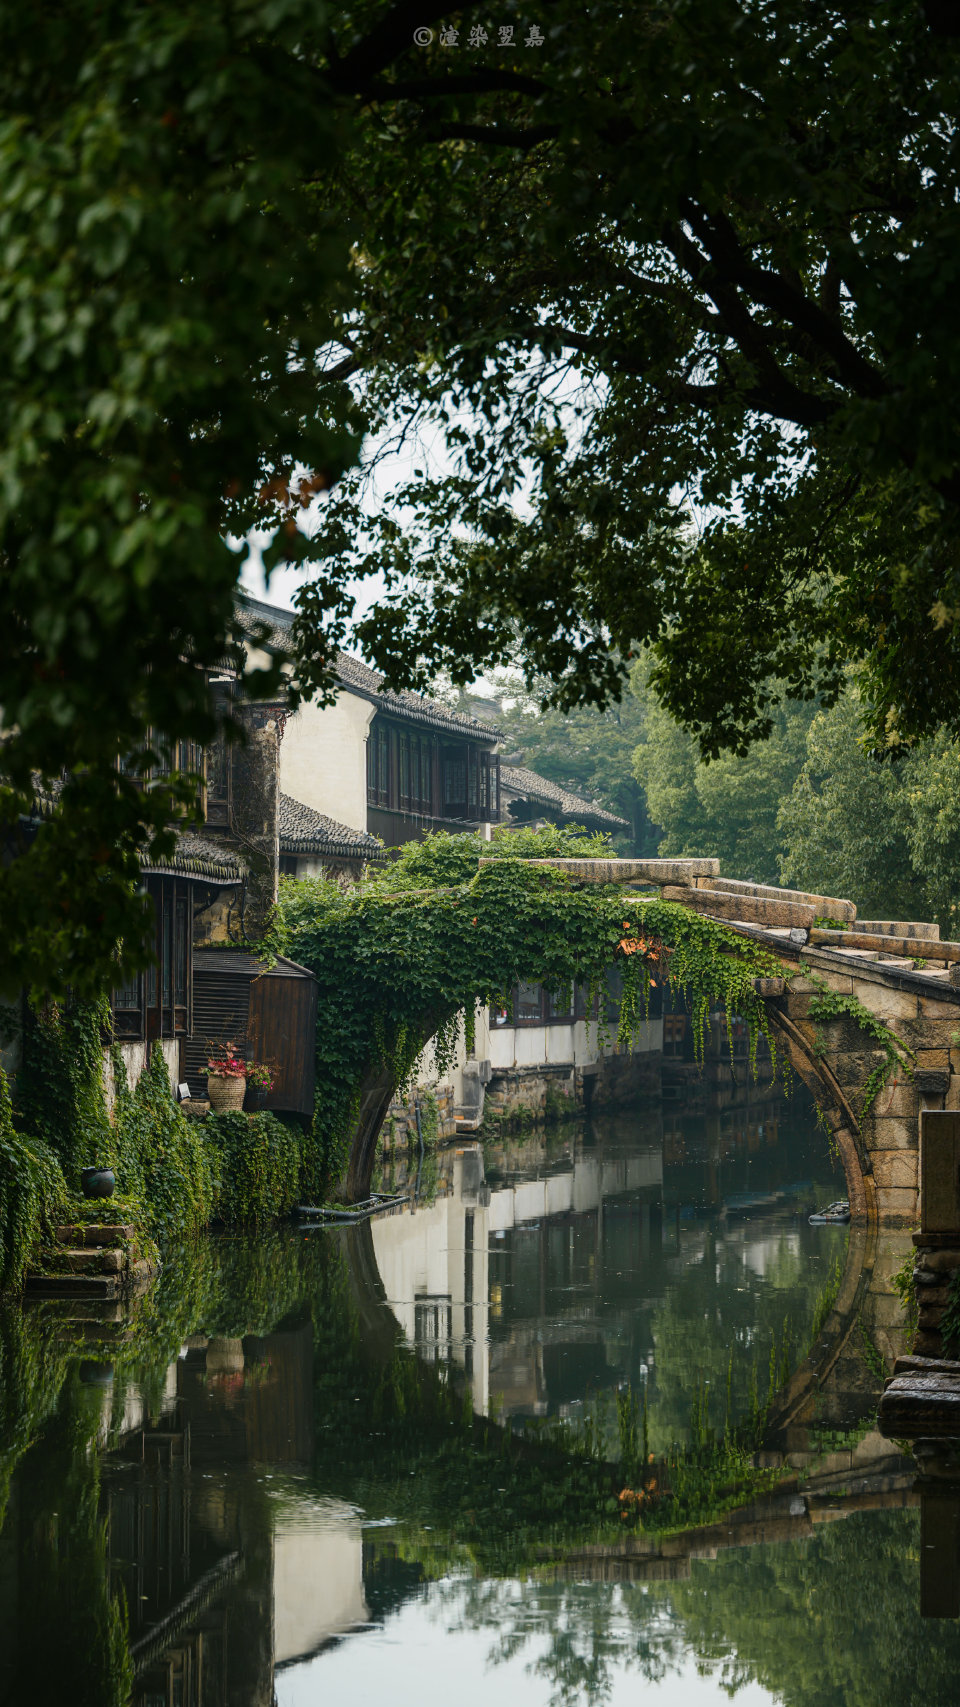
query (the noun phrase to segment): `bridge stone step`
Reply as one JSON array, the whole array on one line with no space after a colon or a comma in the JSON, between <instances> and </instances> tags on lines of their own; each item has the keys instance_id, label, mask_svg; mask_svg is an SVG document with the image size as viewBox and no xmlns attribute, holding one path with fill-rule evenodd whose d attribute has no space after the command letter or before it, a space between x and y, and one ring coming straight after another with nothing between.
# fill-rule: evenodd
<instances>
[{"instance_id":1,"label":"bridge stone step","mask_svg":"<svg viewBox=\"0 0 960 1707\"><path fill-rule=\"evenodd\" d=\"M659 886L666 884L687 885L702 877L715 878L719 872L719 860L715 858L639 859L584 859L550 857L523 862L531 866L547 866L563 870L580 882L595 883L616 883L643 882ZM500 861L481 856L478 866L499 865Z\"/></svg>"},{"instance_id":2,"label":"bridge stone step","mask_svg":"<svg viewBox=\"0 0 960 1707\"><path fill-rule=\"evenodd\" d=\"M841 949L859 949L891 953L891 941L896 942L894 951L897 955L951 962L960 960L960 942L944 941L920 938L900 937L893 939L888 936L860 931L834 930L814 928L810 932L810 944Z\"/></svg>"},{"instance_id":3,"label":"bridge stone step","mask_svg":"<svg viewBox=\"0 0 960 1707\"><path fill-rule=\"evenodd\" d=\"M787 903L812 908L814 916L853 922L856 918L856 906L852 901L745 881L725 878L711 879L711 889L725 893ZM702 880L698 884L699 888L705 887Z\"/></svg>"},{"instance_id":4,"label":"bridge stone step","mask_svg":"<svg viewBox=\"0 0 960 1707\"><path fill-rule=\"evenodd\" d=\"M857 919L856 924L857 932L862 933L884 935L900 938L906 937L931 941L939 940L940 932L939 924L933 923L886 921L872 921Z\"/></svg>"},{"instance_id":5,"label":"bridge stone step","mask_svg":"<svg viewBox=\"0 0 960 1707\"><path fill-rule=\"evenodd\" d=\"M816 914L814 906L735 893L724 893L712 888L690 889L666 886L662 891L664 900L680 902L695 911L724 920L757 924L767 926L810 927Z\"/></svg>"}]
</instances>

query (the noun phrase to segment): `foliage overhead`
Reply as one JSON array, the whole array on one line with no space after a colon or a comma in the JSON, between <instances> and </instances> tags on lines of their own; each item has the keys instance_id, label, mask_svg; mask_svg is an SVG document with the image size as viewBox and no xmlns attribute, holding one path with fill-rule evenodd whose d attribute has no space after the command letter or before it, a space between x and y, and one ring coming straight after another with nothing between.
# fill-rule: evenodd
<instances>
[{"instance_id":1,"label":"foliage overhead","mask_svg":"<svg viewBox=\"0 0 960 1707\"><path fill-rule=\"evenodd\" d=\"M387 1070L401 1086L431 1036L440 1074L451 1059L461 1012L469 1029L476 1003L502 1002L516 982L530 979L560 992L578 982L594 992L614 964L623 975L618 1036L627 1041L646 1014L651 976L690 993L699 1049L707 1013L718 1006L748 1019L753 1048L761 1031L776 1051L753 978L783 974L778 959L756 945L680 905L640 897L618 886L579 885L562 869L530 865L535 857L596 857L607 849L602 838L578 838L575 831L549 828L536 832L502 832L490 844L477 837L440 834L406 845L395 865L375 879L348 889L321 878L282 883L273 947L314 971L318 982L316 1103L312 1162L305 1164L308 1181L319 1189L343 1168L363 1083ZM477 858L494 852L492 863L477 869Z\"/></svg>"},{"instance_id":2,"label":"foliage overhead","mask_svg":"<svg viewBox=\"0 0 960 1707\"><path fill-rule=\"evenodd\" d=\"M109 984L119 938L129 965L143 964L148 910L135 891L140 846L163 847L165 826L195 791L189 779L137 781L161 731L168 742L209 739L214 728L204 672L220 668L233 629L235 592L242 559L227 543L265 512L283 511L277 553L306 550L289 481L295 467L306 469L304 493L334 479L352 442L342 429L348 400L317 396L317 352L325 340L345 251L307 183L336 147L336 117L316 69L318 10L303 0L164 0L151 5L68 0L36 10L5 7L0 20L0 494L0 836L18 857L0 861L0 986L86 993ZM38 831L28 823L38 788L48 804ZM132 773L118 774L118 755L131 755Z\"/></svg>"},{"instance_id":3,"label":"foliage overhead","mask_svg":"<svg viewBox=\"0 0 960 1707\"><path fill-rule=\"evenodd\" d=\"M655 690L710 754L768 734L777 698L835 694L847 661L863 664L867 722L885 751L960 719L958 340L954 304L960 257L955 110L960 38L915 0L836 6L793 0L645 0L638 7L531 0L507 48L474 4L449 13L439 0L366 0L320 12L304 0L161 0L158 5L67 3L5 13L0 27L0 672L3 713L0 826L14 858L0 863L0 983L88 993L111 983L118 940L131 967L146 956L146 907L135 893L138 848L158 838L191 785L116 772L119 752L147 767L157 729L171 742L212 735L204 678L229 645L240 560L225 541L259 523L270 537L265 561L314 561L296 626L303 689L329 690L356 574L384 574L389 592L357 626L361 641L393 685L413 685L445 665L457 683L521 650L562 708L617 697L638 648L652 646ZM294 520L351 458L361 429L376 449L423 434L438 455L371 516L359 474L319 503L312 536ZM48 808L37 833L26 827L39 780Z\"/></svg>"},{"instance_id":4,"label":"foliage overhead","mask_svg":"<svg viewBox=\"0 0 960 1707\"><path fill-rule=\"evenodd\" d=\"M618 852L643 856L656 852L657 828L648 815L644 790L632 773L631 762L634 747L643 739L647 713L646 697L627 690L620 701L602 709L594 706L575 707L565 714L544 703L552 685L542 676L526 689L514 673L496 678L497 702L487 702L489 712L478 697L462 694L460 708L478 715L490 715L503 734L502 762L526 765L538 774L573 793L600 804L626 819L630 828L616 834Z\"/></svg>"},{"instance_id":5,"label":"foliage overhead","mask_svg":"<svg viewBox=\"0 0 960 1707\"><path fill-rule=\"evenodd\" d=\"M806 733L814 714L814 707L792 701L773 712L771 733L742 756L725 753L711 763L704 763L694 738L677 724L646 690L646 713L642 737L633 754L633 770L646 795L647 811L663 832L656 851L668 857L703 855L719 858L723 875L774 884L780 882L780 865L784 854L783 837L778 827L778 810L797 778L806 757ZM636 691L644 691L636 670L633 679ZM827 882L826 875L818 874L815 888Z\"/></svg>"},{"instance_id":6,"label":"foliage overhead","mask_svg":"<svg viewBox=\"0 0 960 1707\"><path fill-rule=\"evenodd\" d=\"M709 755L767 734L778 698L836 693L845 661L865 666L867 720L881 749L960 720L960 435L955 406L960 366L955 304L960 273L960 167L955 126L960 40L944 9L906 0L839 5L790 0L645 0L633 7L540 0L523 9L507 46L479 7L371 1L332 12L326 63L338 97L364 103L348 148L317 184L318 203L341 206L356 232L355 301L343 317L329 365L359 389L376 457L391 445L425 447L410 478L371 516L361 471L337 489L321 521L326 581L301 593L300 644L322 682L328 655L319 624L331 586L349 572L386 573L393 594L359 622L361 639L396 684L443 664L458 682L520 650L563 707L617 695L638 647L652 645L656 691Z\"/></svg>"}]
</instances>

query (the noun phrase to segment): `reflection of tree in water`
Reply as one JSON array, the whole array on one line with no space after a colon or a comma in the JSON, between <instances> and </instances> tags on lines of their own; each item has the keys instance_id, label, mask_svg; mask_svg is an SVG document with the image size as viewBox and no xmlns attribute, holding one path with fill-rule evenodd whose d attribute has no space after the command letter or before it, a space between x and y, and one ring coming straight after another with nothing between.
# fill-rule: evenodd
<instances>
[{"instance_id":1,"label":"reflection of tree in water","mask_svg":"<svg viewBox=\"0 0 960 1707\"><path fill-rule=\"evenodd\" d=\"M436 1584L432 1598L446 1626L495 1633L487 1659L491 1668L514 1659L528 1646L540 1646L543 1636L548 1638L545 1650L531 1655L527 1670L550 1686L552 1707L600 1707L610 1696L616 1672L635 1671L647 1682L660 1683L669 1673L680 1671L686 1650L682 1623L668 1602L650 1600L634 1587L605 1584L509 1583L459 1579ZM631 1598L640 1596L642 1616L632 1616Z\"/></svg>"},{"instance_id":2,"label":"reflection of tree in water","mask_svg":"<svg viewBox=\"0 0 960 1707\"><path fill-rule=\"evenodd\" d=\"M845 1230L822 1242L814 1260L795 1231L785 1229L770 1236L763 1249L763 1275L752 1274L749 1288L743 1279L751 1247L706 1231L700 1258L678 1267L651 1320L656 1362L650 1380L649 1413L651 1444L659 1452L688 1434L692 1397L699 1381L709 1384L711 1424L720 1432L724 1428L729 1375L731 1423L749 1417L754 1389L763 1404L768 1392L772 1350L779 1365L786 1350L794 1366L808 1346L818 1295L846 1241Z\"/></svg>"},{"instance_id":3,"label":"reflection of tree in water","mask_svg":"<svg viewBox=\"0 0 960 1707\"><path fill-rule=\"evenodd\" d=\"M687 1581L620 1585L526 1582L521 1586L459 1579L436 1585L434 1592L447 1625L492 1632L490 1663L504 1662L547 1638L546 1652L531 1654L530 1673L548 1681L555 1707L598 1707L609 1697L616 1672L632 1671L652 1683L684 1668L684 1660L718 1676L721 1687L732 1695L753 1681L789 1707L939 1707L955 1698L960 1665L960 1626L952 1621L925 1622L919 1617L918 1570L920 1537L918 1512L861 1513L820 1527L811 1540L733 1550L710 1562L693 1561Z\"/></svg>"},{"instance_id":4,"label":"reflection of tree in water","mask_svg":"<svg viewBox=\"0 0 960 1707\"><path fill-rule=\"evenodd\" d=\"M921 1621L919 1614L918 1569L920 1538L918 1512L867 1513L821 1527L810 1542L734 1552L709 1565L693 1563L691 1580L666 1590L695 1652L723 1664L725 1680L755 1679L790 1707L891 1707L926 1707L954 1700L960 1671L960 1627L952 1621Z\"/></svg>"},{"instance_id":5,"label":"reflection of tree in water","mask_svg":"<svg viewBox=\"0 0 960 1707\"><path fill-rule=\"evenodd\" d=\"M71 1354L61 1353L59 1406L48 1377L50 1348L39 1320L18 1321L19 1338L0 1339L7 1370L20 1370L22 1397L0 1410L1 1444L17 1464L13 1504L17 1518L0 1541L15 1549L30 1608L17 1633L26 1701L40 1660L58 1687L80 1653L104 1705L124 1690L128 1665L118 1597L112 1594L110 1540L105 1537L95 1436L116 1438L128 1376L146 1396L160 1390L167 1359L187 1333L282 1335L306 1342L301 1372L317 1427L309 1489L400 1521L394 1529L366 1532L363 1568L370 1606L387 1613L431 1577L444 1577L427 1591L449 1624L490 1631L497 1659L529 1655L530 1671L547 1684L558 1707L604 1703L623 1668L654 1682L695 1662L719 1670L727 1688L754 1678L795 1707L877 1707L877 1679L885 1674L882 1707L940 1707L960 1659L960 1635L953 1625L921 1626L917 1613L917 1522L911 1513L873 1513L820 1527L812 1540L726 1553L714 1564L693 1563L689 1580L624 1584L544 1581L536 1574L584 1543L609 1542L611 1571L623 1532L609 1480L597 1464L521 1442L474 1419L455 1384L404 1346L378 1285L369 1228L344 1236L211 1243L167 1274L150 1307L130 1325L131 1343L116 1356L112 1417L80 1389ZM772 1329L782 1321L782 1285L802 1290L798 1253L782 1242L768 1244L762 1302L738 1303L738 1245L707 1251L701 1275L676 1275L676 1293L658 1307L659 1376L676 1371L666 1392L680 1423L689 1417L689 1369L725 1379L726 1351L746 1317ZM241 1484L235 1461L222 1452L216 1467L237 1481L237 1523L222 1544L244 1552L251 1598L231 1588L232 1627L269 1641L269 1510L260 1485ZM194 1412L196 1452L203 1436L216 1453L219 1387ZM252 1346L246 1404L251 1424L262 1416ZM465 1566L488 1580L449 1576ZM60 1645L43 1637L53 1627L65 1635ZM224 1401L224 1425L240 1415Z\"/></svg>"}]
</instances>

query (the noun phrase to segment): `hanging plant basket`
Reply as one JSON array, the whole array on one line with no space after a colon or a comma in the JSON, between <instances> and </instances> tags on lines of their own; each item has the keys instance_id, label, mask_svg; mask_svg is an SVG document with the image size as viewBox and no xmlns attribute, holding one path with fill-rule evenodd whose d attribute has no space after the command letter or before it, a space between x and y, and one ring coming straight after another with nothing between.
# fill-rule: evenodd
<instances>
[{"instance_id":1,"label":"hanging plant basket","mask_svg":"<svg viewBox=\"0 0 960 1707\"><path fill-rule=\"evenodd\" d=\"M207 1083L208 1098L213 1112L242 1110L246 1090L246 1080L245 1076L208 1074Z\"/></svg>"}]
</instances>

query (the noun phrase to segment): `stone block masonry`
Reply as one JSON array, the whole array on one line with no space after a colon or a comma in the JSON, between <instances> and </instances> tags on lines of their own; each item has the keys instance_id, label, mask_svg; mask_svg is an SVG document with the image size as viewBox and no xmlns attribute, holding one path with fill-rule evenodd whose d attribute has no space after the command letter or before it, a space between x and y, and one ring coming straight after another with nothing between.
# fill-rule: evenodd
<instances>
[{"instance_id":1,"label":"stone block masonry","mask_svg":"<svg viewBox=\"0 0 960 1707\"><path fill-rule=\"evenodd\" d=\"M380 1139L380 1147L386 1153L418 1145L417 1102L420 1106L420 1123L425 1142L445 1142L456 1135L456 1118L453 1085L446 1084L412 1093L406 1100L396 1100L390 1104Z\"/></svg>"}]
</instances>

